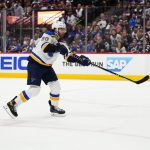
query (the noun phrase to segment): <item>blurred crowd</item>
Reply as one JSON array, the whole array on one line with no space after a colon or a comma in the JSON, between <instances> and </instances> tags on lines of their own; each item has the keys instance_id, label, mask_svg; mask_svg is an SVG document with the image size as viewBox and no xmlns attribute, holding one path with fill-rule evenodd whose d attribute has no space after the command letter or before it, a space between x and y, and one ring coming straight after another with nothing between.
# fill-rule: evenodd
<instances>
[{"instance_id":1,"label":"blurred crowd","mask_svg":"<svg viewBox=\"0 0 150 150\"><path fill-rule=\"evenodd\" d=\"M70 0L38 0L30 1L26 0L22 1L13 1L9 0L4 3L4 6L7 10L7 15L14 16L24 16L31 17L33 9L44 10L65 10L65 14L59 19L67 24L67 32L65 38L69 46L71 51L76 52L84 52L107 53L141 53L150 52L150 1L138 0L121 1L101 0L80 1ZM23 33L22 41L17 34L15 29L11 29L12 25L11 24L6 33L7 40L6 43L8 52L31 52L33 48L36 44L40 35L51 28L47 25L39 26L35 26L35 33L34 40L31 34L32 31ZM88 19L87 26L85 26L85 8L87 8L88 15ZM145 11L145 16L143 15Z\"/></svg>"}]
</instances>

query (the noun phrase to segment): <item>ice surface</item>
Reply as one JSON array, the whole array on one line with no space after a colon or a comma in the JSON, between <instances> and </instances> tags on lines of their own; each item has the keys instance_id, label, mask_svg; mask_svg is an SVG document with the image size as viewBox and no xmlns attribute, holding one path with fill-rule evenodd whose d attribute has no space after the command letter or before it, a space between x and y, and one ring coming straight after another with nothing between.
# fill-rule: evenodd
<instances>
[{"instance_id":1,"label":"ice surface","mask_svg":"<svg viewBox=\"0 0 150 150\"><path fill-rule=\"evenodd\" d=\"M1 107L8 102L12 98L21 91L27 89L26 83L26 79L0 79L0 89L1 93L0 98L0 150L150 150L150 84L149 82L139 85L134 84L127 81L112 81L68 80L60 80L61 86L62 88L60 106L67 111L67 116L59 118L50 116L48 103L49 95L49 88L43 84L39 95L18 108L19 117L15 120L11 119Z\"/></svg>"}]
</instances>

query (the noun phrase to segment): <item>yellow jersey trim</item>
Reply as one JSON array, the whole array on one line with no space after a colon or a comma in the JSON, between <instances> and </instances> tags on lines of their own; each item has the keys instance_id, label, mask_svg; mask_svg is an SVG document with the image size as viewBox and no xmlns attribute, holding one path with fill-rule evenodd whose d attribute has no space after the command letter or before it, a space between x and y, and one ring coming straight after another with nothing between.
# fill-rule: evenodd
<instances>
[{"instance_id":1,"label":"yellow jersey trim","mask_svg":"<svg viewBox=\"0 0 150 150\"><path fill-rule=\"evenodd\" d=\"M73 54L71 53L67 55L65 59L67 62L68 60L68 58Z\"/></svg>"},{"instance_id":2,"label":"yellow jersey trim","mask_svg":"<svg viewBox=\"0 0 150 150\"><path fill-rule=\"evenodd\" d=\"M32 54L29 56L33 58L31 59L33 59L40 64L44 66L51 66L51 64L45 64Z\"/></svg>"},{"instance_id":3,"label":"yellow jersey trim","mask_svg":"<svg viewBox=\"0 0 150 150\"><path fill-rule=\"evenodd\" d=\"M49 43L45 43L42 47L43 48L41 48L43 52Z\"/></svg>"}]
</instances>

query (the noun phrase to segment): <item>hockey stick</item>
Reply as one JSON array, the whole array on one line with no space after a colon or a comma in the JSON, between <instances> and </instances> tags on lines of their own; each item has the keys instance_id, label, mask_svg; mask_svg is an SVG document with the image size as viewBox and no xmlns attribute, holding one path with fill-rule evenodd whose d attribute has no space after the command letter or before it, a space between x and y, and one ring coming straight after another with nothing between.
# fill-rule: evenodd
<instances>
[{"instance_id":1,"label":"hockey stick","mask_svg":"<svg viewBox=\"0 0 150 150\"><path fill-rule=\"evenodd\" d=\"M106 71L117 76L121 78L123 78L134 83L139 84L140 84L148 80L149 79L149 75L147 75L141 79L136 81L133 80L121 75L111 71L107 69L93 63L90 64L96 67Z\"/></svg>"},{"instance_id":2,"label":"hockey stick","mask_svg":"<svg viewBox=\"0 0 150 150\"><path fill-rule=\"evenodd\" d=\"M106 71L117 76L121 78L123 78L134 83L139 84L140 84L148 80L149 79L149 75L147 75L141 79L137 81L135 81L126 77L116 73L107 69L95 64L91 62L91 66L92 65ZM68 46L64 43L60 42L60 44L64 45L68 50L69 52L69 50ZM78 58L74 56L74 58L78 59ZM79 57L79 56L78 55L78 57Z\"/></svg>"}]
</instances>

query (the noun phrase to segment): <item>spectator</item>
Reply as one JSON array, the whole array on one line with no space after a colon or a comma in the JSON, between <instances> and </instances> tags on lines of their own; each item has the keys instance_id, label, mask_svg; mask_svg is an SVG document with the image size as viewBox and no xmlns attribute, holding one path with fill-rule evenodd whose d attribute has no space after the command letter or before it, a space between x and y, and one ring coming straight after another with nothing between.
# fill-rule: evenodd
<instances>
[{"instance_id":1,"label":"spectator","mask_svg":"<svg viewBox=\"0 0 150 150\"><path fill-rule=\"evenodd\" d=\"M150 2L147 2L146 8L145 13L146 11L146 14L150 16Z\"/></svg>"},{"instance_id":2,"label":"spectator","mask_svg":"<svg viewBox=\"0 0 150 150\"><path fill-rule=\"evenodd\" d=\"M105 34L103 38L104 46L105 52L112 52L111 49L111 45L110 34L107 30L107 32L105 32Z\"/></svg>"},{"instance_id":3,"label":"spectator","mask_svg":"<svg viewBox=\"0 0 150 150\"><path fill-rule=\"evenodd\" d=\"M104 13L101 13L100 15L100 19L98 23L97 24L101 30L102 29L105 28L107 24L106 19L106 15L105 17Z\"/></svg>"},{"instance_id":4,"label":"spectator","mask_svg":"<svg viewBox=\"0 0 150 150\"><path fill-rule=\"evenodd\" d=\"M31 39L30 44L32 48L36 46L39 41L39 37L38 34L35 34L34 39Z\"/></svg>"},{"instance_id":5,"label":"spectator","mask_svg":"<svg viewBox=\"0 0 150 150\"><path fill-rule=\"evenodd\" d=\"M85 16L84 13L84 9L81 4L78 4L76 9L75 10L75 16L77 17L78 23L82 24L82 26L85 22L85 18L84 20Z\"/></svg>"},{"instance_id":6,"label":"spectator","mask_svg":"<svg viewBox=\"0 0 150 150\"><path fill-rule=\"evenodd\" d=\"M8 52L20 52L21 50L21 44L18 42L16 38L13 38L12 41L11 45L8 47Z\"/></svg>"},{"instance_id":7,"label":"spectator","mask_svg":"<svg viewBox=\"0 0 150 150\"><path fill-rule=\"evenodd\" d=\"M128 24L129 22L129 26L131 30L136 26L137 22L137 16L134 14L132 14L132 16L129 21Z\"/></svg>"},{"instance_id":8,"label":"spectator","mask_svg":"<svg viewBox=\"0 0 150 150\"><path fill-rule=\"evenodd\" d=\"M146 32L145 39L146 37L147 45L150 45L150 31Z\"/></svg>"},{"instance_id":9,"label":"spectator","mask_svg":"<svg viewBox=\"0 0 150 150\"><path fill-rule=\"evenodd\" d=\"M81 39L80 34L77 33L75 36L74 41L76 42L77 46L77 52L81 52L83 48L83 43Z\"/></svg>"},{"instance_id":10,"label":"spectator","mask_svg":"<svg viewBox=\"0 0 150 150\"><path fill-rule=\"evenodd\" d=\"M45 1L41 3L40 9L43 10L48 10L48 6L49 6L48 2Z\"/></svg>"},{"instance_id":11,"label":"spectator","mask_svg":"<svg viewBox=\"0 0 150 150\"><path fill-rule=\"evenodd\" d=\"M60 6L61 8L59 9L66 10L66 7L64 1L60 1Z\"/></svg>"},{"instance_id":12,"label":"spectator","mask_svg":"<svg viewBox=\"0 0 150 150\"><path fill-rule=\"evenodd\" d=\"M133 29L131 35L132 38L136 38L137 32L139 27L136 25Z\"/></svg>"},{"instance_id":13,"label":"spectator","mask_svg":"<svg viewBox=\"0 0 150 150\"><path fill-rule=\"evenodd\" d=\"M93 40L90 40L87 45L87 52L94 52L95 50L95 45Z\"/></svg>"},{"instance_id":14,"label":"spectator","mask_svg":"<svg viewBox=\"0 0 150 150\"><path fill-rule=\"evenodd\" d=\"M30 16L32 14L32 10L30 2L29 2L27 3L26 4L24 9L25 13L25 16Z\"/></svg>"},{"instance_id":15,"label":"spectator","mask_svg":"<svg viewBox=\"0 0 150 150\"><path fill-rule=\"evenodd\" d=\"M13 13L12 6L13 3L11 1L7 0L6 3L7 10L7 14L8 16L12 16Z\"/></svg>"},{"instance_id":16,"label":"spectator","mask_svg":"<svg viewBox=\"0 0 150 150\"><path fill-rule=\"evenodd\" d=\"M138 46L140 53L143 49L143 29L139 29L136 36Z\"/></svg>"},{"instance_id":17,"label":"spectator","mask_svg":"<svg viewBox=\"0 0 150 150\"><path fill-rule=\"evenodd\" d=\"M139 46L137 44L137 39L134 38L132 41L132 42L129 46L129 52L134 53L139 53Z\"/></svg>"},{"instance_id":18,"label":"spectator","mask_svg":"<svg viewBox=\"0 0 150 150\"><path fill-rule=\"evenodd\" d=\"M99 53L105 52L105 50L104 41L103 41L101 36L97 34L97 36L95 38L95 43L96 41L95 46L96 52Z\"/></svg>"},{"instance_id":19,"label":"spectator","mask_svg":"<svg viewBox=\"0 0 150 150\"><path fill-rule=\"evenodd\" d=\"M150 44L147 40L146 45L145 52L148 52L149 54L150 50Z\"/></svg>"},{"instance_id":20,"label":"spectator","mask_svg":"<svg viewBox=\"0 0 150 150\"><path fill-rule=\"evenodd\" d=\"M40 3L35 1L33 1L31 7L32 5L32 8L36 10L40 9Z\"/></svg>"},{"instance_id":21,"label":"spectator","mask_svg":"<svg viewBox=\"0 0 150 150\"><path fill-rule=\"evenodd\" d=\"M70 1L66 1L66 11L71 11L72 12L73 11L72 4Z\"/></svg>"},{"instance_id":22,"label":"spectator","mask_svg":"<svg viewBox=\"0 0 150 150\"><path fill-rule=\"evenodd\" d=\"M131 33L131 31L129 26L127 20L123 20L122 23L122 30L126 30L130 35Z\"/></svg>"},{"instance_id":23,"label":"spectator","mask_svg":"<svg viewBox=\"0 0 150 150\"><path fill-rule=\"evenodd\" d=\"M72 43L72 42L74 39L77 32L76 33L76 29L75 26L72 26L70 31L68 33L67 41L69 44Z\"/></svg>"},{"instance_id":24,"label":"spectator","mask_svg":"<svg viewBox=\"0 0 150 150\"><path fill-rule=\"evenodd\" d=\"M136 9L136 5L134 1L132 2L131 3L130 11L131 17L132 15L135 11L134 10Z\"/></svg>"},{"instance_id":25,"label":"spectator","mask_svg":"<svg viewBox=\"0 0 150 150\"><path fill-rule=\"evenodd\" d=\"M75 9L75 13L76 17L77 17L81 20L83 17L83 9L81 4L79 3L77 6L76 11Z\"/></svg>"},{"instance_id":26,"label":"spectator","mask_svg":"<svg viewBox=\"0 0 150 150\"><path fill-rule=\"evenodd\" d=\"M85 38L85 31L82 25L78 24L80 25L76 25L76 32L80 34L81 40L84 40Z\"/></svg>"},{"instance_id":27,"label":"spectator","mask_svg":"<svg viewBox=\"0 0 150 150\"><path fill-rule=\"evenodd\" d=\"M13 7L15 16L20 16L21 17L25 15L25 13L23 9L23 8L19 2L16 2Z\"/></svg>"},{"instance_id":28,"label":"spectator","mask_svg":"<svg viewBox=\"0 0 150 150\"><path fill-rule=\"evenodd\" d=\"M77 21L76 17L72 14L72 11L69 11L67 17L67 25L68 23L71 27L72 26L76 25Z\"/></svg>"},{"instance_id":29,"label":"spectator","mask_svg":"<svg viewBox=\"0 0 150 150\"><path fill-rule=\"evenodd\" d=\"M94 38L97 33L100 33L100 29L99 26L98 26L96 21L93 21L91 27L89 27L88 32L88 37L93 38Z\"/></svg>"},{"instance_id":30,"label":"spectator","mask_svg":"<svg viewBox=\"0 0 150 150\"><path fill-rule=\"evenodd\" d=\"M123 12L123 8L121 7L121 3L118 3L116 8L115 9L113 14L117 16L120 16Z\"/></svg>"},{"instance_id":31,"label":"spectator","mask_svg":"<svg viewBox=\"0 0 150 150\"><path fill-rule=\"evenodd\" d=\"M71 44L70 49L71 52L77 52L78 51L76 42L74 40Z\"/></svg>"},{"instance_id":32,"label":"spectator","mask_svg":"<svg viewBox=\"0 0 150 150\"><path fill-rule=\"evenodd\" d=\"M62 17L58 19L61 21L65 23L66 23L67 18L66 14L62 14Z\"/></svg>"},{"instance_id":33,"label":"spectator","mask_svg":"<svg viewBox=\"0 0 150 150\"><path fill-rule=\"evenodd\" d=\"M12 39L10 35L10 31L6 31L6 47L7 51L8 49L11 45Z\"/></svg>"},{"instance_id":34,"label":"spectator","mask_svg":"<svg viewBox=\"0 0 150 150\"><path fill-rule=\"evenodd\" d=\"M116 45L117 42L122 40L122 38L120 34L117 34L116 29L113 29L111 32L110 41L111 39L111 49L114 53Z\"/></svg>"},{"instance_id":35,"label":"spectator","mask_svg":"<svg viewBox=\"0 0 150 150\"><path fill-rule=\"evenodd\" d=\"M126 51L128 51L129 43L131 43L132 39L130 34L128 34L126 30L123 30L122 35L122 43L125 47Z\"/></svg>"},{"instance_id":36,"label":"spectator","mask_svg":"<svg viewBox=\"0 0 150 150\"><path fill-rule=\"evenodd\" d=\"M146 26L146 30L147 32L150 31L150 17L148 21L147 19Z\"/></svg>"},{"instance_id":37,"label":"spectator","mask_svg":"<svg viewBox=\"0 0 150 150\"><path fill-rule=\"evenodd\" d=\"M0 10L8 8L7 7L7 6L5 2L1 2L0 5Z\"/></svg>"},{"instance_id":38,"label":"spectator","mask_svg":"<svg viewBox=\"0 0 150 150\"><path fill-rule=\"evenodd\" d=\"M116 29L116 33L120 36L121 36L122 30L122 26L119 24L118 24L115 29Z\"/></svg>"},{"instance_id":39,"label":"spectator","mask_svg":"<svg viewBox=\"0 0 150 150\"><path fill-rule=\"evenodd\" d=\"M143 12L143 10L139 4L135 6L137 7L134 9L134 13L138 16L142 16Z\"/></svg>"},{"instance_id":40,"label":"spectator","mask_svg":"<svg viewBox=\"0 0 150 150\"><path fill-rule=\"evenodd\" d=\"M97 22L95 21L94 20L90 26L92 27L90 27L90 31L95 30L93 29L97 26Z\"/></svg>"},{"instance_id":41,"label":"spectator","mask_svg":"<svg viewBox=\"0 0 150 150\"><path fill-rule=\"evenodd\" d=\"M29 37L24 37L23 45L22 48L21 52L31 52L33 48L32 45L30 45L31 38Z\"/></svg>"},{"instance_id":42,"label":"spectator","mask_svg":"<svg viewBox=\"0 0 150 150\"><path fill-rule=\"evenodd\" d=\"M116 47L115 50L116 53L126 53L126 51L125 47L124 47L122 42L121 41L117 41Z\"/></svg>"}]
</instances>

